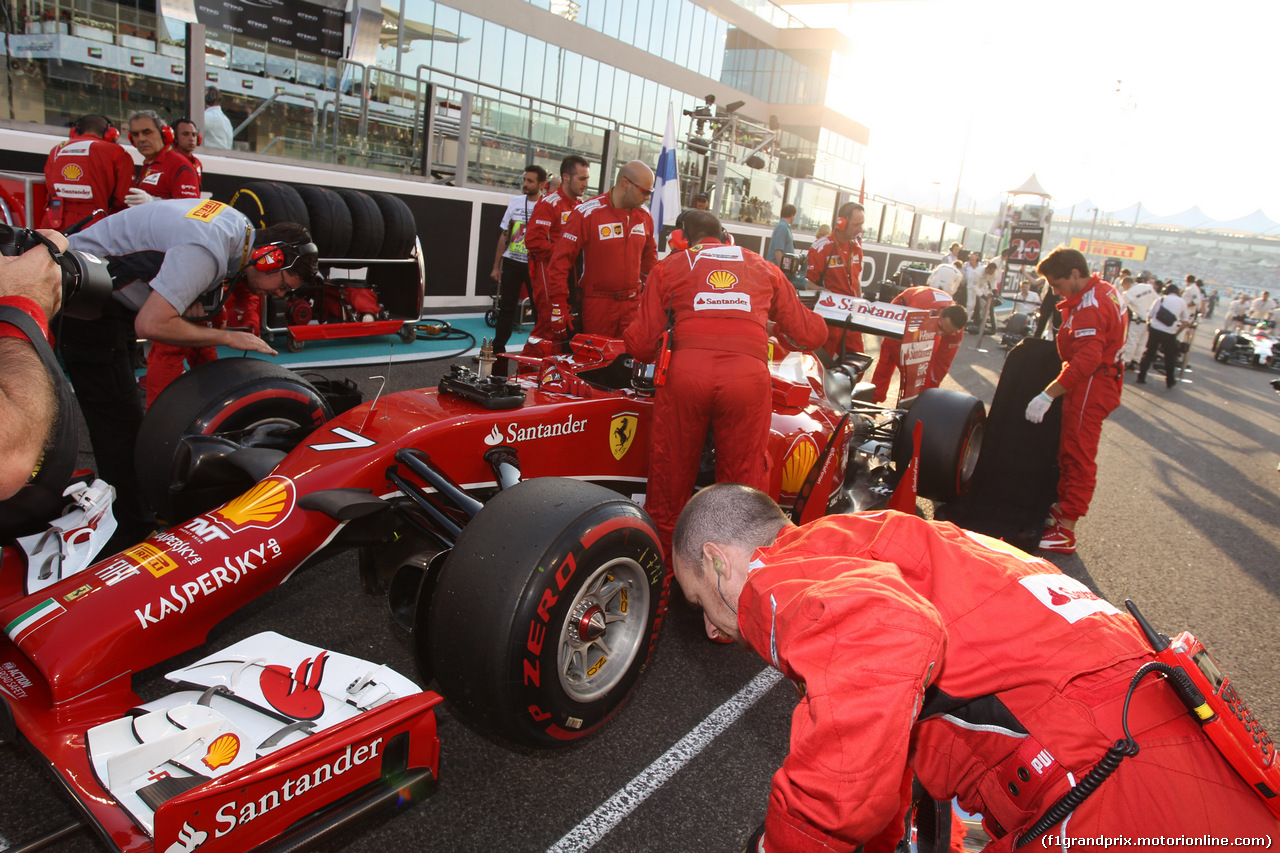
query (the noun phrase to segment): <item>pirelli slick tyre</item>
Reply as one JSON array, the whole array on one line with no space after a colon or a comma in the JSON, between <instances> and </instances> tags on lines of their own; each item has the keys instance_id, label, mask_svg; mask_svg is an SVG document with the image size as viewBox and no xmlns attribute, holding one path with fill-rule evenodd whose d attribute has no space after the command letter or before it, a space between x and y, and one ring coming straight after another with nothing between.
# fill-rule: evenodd
<instances>
[{"instance_id":1,"label":"pirelli slick tyre","mask_svg":"<svg viewBox=\"0 0 1280 853\"><path fill-rule=\"evenodd\" d=\"M326 187L310 185L297 186L297 191L307 210L312 238L323 258L343 258L348 257L352 224L350 213L344 200L334 191Z\"/></svg>"},{"instance_id":2,"label":"pirelli slick tyre","mask_svg":"<svg viewBox=\"0 0 1280 853\"><path fill-rule=\"evenodd\" d=\"M230 206L247 216L256 228L264 228L280 222L294 222L310 230L310 220L307 207L298 193L292 186L278 182L260 181L245 184L231 197Z\"/></svg>"},{"instance_id":3,"label":"pirelli slick tyre","mask_svg":"<svg viewBox=\"0 0 1280 853\"><path fill-rule=\"evenodd\" d=\"M537 478L500 492L463 530L442 569L428 607L420 602L414 625L415 652L422 672L434 672L440 691L462 717L483 730L520 745L537 748L559 748L590 735L620 709L635 688L653 651L669 590L655 527L642 508L604 487L563 478Z\"/></svg>"},{"instance_id":4,"label":"pirelli slick tyre","mask_svg":"<svg viewBox=\"0 0 1280 853\"><path fill-rule=\"evenodd\" d=\"M912 436L916 422L923 423L920 458L918 495L927 499L944 502L955 500L966 492L972 480L982 445L986 416L982 401L970 395L957 391L932 388L922 392L913 403L900 424L893 450L894 461L900 471L905 469L912 456Z\"/></svg>"},{"instance_id":5,"label":"pirelli slick tyre","mask_svg":"<svg viewBox=\"0 0 1280 853\"><path fill-rule=\"evenodd\" d=\"M1215 343L1214 356L1216 361L1225 363L1229 360L1238 340L1237 336L1233 334L1225 334Z\"/></svg>"},{"instance_id":6,"label":"pirelli slick tyre","mask_svg":"<svg viewBox=\"0 0 1280 853\"><path fill-rule=\"evenodd\" d=\"M338 188L336 191L346 204L351 217L351 238L347 256L354 259L372 259L380 256L385 236L385 227L379 207L367 193L357 190Z\"/></svg>"},{"instance_id":7,"label":"pirelli slick tyre","mask_svg":"<svg viewBox=\"0 0 1280 853\"><path fill-rule=\"evenodd\" d=\"M389 193L373 192L368 194L380 211L384 225L384 237L378 257L386 259L401 259L409 257L417 236L415 219L408 205L399 197Z\"/></svg>"},{"instance_id":8,"label":"pirelli slick tyre","mask_svg":"<svg viewBox=\"0 0 1280 853\"><path fill-rule=\"evenodd\" d=\"M333 411L322 393L300 376L272 362L250 357L210 361L189 371L164 390L148 410L141 424L135 450L138 481L145 500L162 520L175 524L216 506L245 491L256 479L240 467L208 460L196 478L192 447L185 437L205 436L224 440L224 451L250 446L278 450L289 450L302 436L333 417Z\"/></svg>"}]
</instances>

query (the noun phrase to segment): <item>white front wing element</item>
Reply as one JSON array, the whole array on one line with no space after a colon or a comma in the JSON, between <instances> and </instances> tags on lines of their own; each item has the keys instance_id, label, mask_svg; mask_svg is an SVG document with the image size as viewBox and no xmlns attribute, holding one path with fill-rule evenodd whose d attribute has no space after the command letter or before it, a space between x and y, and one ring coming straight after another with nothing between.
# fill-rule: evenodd
<instances>
[{"instance_id":1,"label":"white front wing element","mask_svg":"<svg viewBox=\"0 0 1280 853\"><path fill-rule=\"evenodd\" d=\"M154 810L162 803L187 790L388 701L421 692L415 683L387 667L292 640L273 632L263 632L166 676L169 680L205 690L183 690L134 709L131 715L89 729L85 740L96 777L149 835L154 833Z\"/></svg>"},{"instance_id":2,"label":"white front wing element","mask_svg":"<svg viewBox=\"0 0 1280 853\"><path fill-rule=\"evenodd\" d=\"M116 490L100 479L95 479L91 485L78 481L68 486L64 493L75 501L62 516L50 522L49 528L41 533L19 538L17 542L27 555L26 594L30 595L65 578L80 572L90 565L118 527L111 509Z\"/></svg>"}]
</instances>

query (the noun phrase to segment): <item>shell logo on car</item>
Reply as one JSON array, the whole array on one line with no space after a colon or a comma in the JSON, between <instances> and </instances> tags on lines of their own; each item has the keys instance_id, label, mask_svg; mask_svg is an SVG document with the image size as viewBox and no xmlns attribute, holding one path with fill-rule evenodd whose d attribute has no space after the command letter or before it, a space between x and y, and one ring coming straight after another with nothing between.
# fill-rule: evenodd
<instances>
[{"instance_id":1,"label":"shell logo on car","mask_svg":"<svg viewBox=\"0 0 1280 853\"><path fill-rule=\"evenodd\" d=\"M803 435L796 440L788 452L783 465L781 490L783 494L794 495L798 493L818 456L818 447L814 439L808 435Z\"/></svg>"},{"instance_id":2,"label":"shell logo on car","mask_svg":"<svg viewBox=\"0 0 1280 853\"><path fill-rule=\"evenodd\" d=\"M202 761L210 770L215 770L234 761L240 750L240 739L234 734L226 733L215 739L210 745Z\"/></svg>"},{"instance_id":3,"label":"shell logo on car","mask_svg":"<svg viewBox=\"0 0 1280 853\"><path fill-rule=\"evenodd\" d=\"M63 178L74 181L79 179L83 176L84 172L82 168L75 164L68 164L60 171Z\"/></svg>"},{"instance_id":4,"label":"shell logo on car","mask_svg":"<svg viewBox=\"0 0 1280 853\"><path fill-rule=\"evenodd\" d=\"M707 281L708 285L717 290L724 290L732 288L738 281L738 276L727 270L715 270L709 274Z\"/></svg>"},{"instance_id":5,"label":"shell logo on car","mask_svg":"<svg viewBox=\"0 0 1280 853\"><path fill-rule=\"evenodd\" d=\"M294 485L285 477L273 476L265 479L248 491L211 514L224 525L232 529L244 527L273 528L291 513L294 503Z\"/></svg>"}]
</instances>

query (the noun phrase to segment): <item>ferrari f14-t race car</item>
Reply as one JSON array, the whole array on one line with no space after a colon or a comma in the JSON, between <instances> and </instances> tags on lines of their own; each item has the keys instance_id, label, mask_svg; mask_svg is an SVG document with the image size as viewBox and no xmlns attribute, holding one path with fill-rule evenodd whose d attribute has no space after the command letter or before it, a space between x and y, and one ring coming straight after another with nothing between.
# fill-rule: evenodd
<instances>
[{"instance_id":1,"label":"ferrari f14-t race car","mask_svg":"<svg viewBox=\"0 0 1280 853\"><path fill-rule=\"evenodd\" d=\"M365 589L386 592L396 622L411 630L420 684L434 683L454 710L480 728L517 745L542 748L573 743L605 724L633 692L656 643L672 584L651 522L642 507L653 405L652 368L632 361L618 340L579 335L563 356L518 361L515 376L482 376L456 364L437 387L380 395L336 416L314 384L270 362L245 358L209 362L173 383L149 410L137 443L141 485L168 528L75 574L34 583L21 551L6 547L0 576L0 692L7 735L18 734L44 757L108 844L125 851L243 850L300 843L405 786L434 781L439 747L433 709L440 697L383 666L269 633L254 636L169 674L182 691L144 704L131 688L133 674L203 644L210 630L246 603L340 549L358 549ZM826 369L812 356L792 354L772 364L771 492L796 519L883 507L902 479L900 496L949 500L967 487L981 446L985 407L970 395L936 389L921 393L908 410L876 407L857 377L871 359L851 356L851 366ZM900 476L917 459L918 478Z\"/></svg>"},{"instance_id":2,"label":"ferrari f14-t race car","mask_svg":"<svg viewBox=\"0 0 1280 853\"><path fill-rule=\"evenodd\" d=\"M1275 320L1266 320L1252 327L1247 327L1237 332L1228 332L1220 330L1215 336L1213 347L1214 358L1218 361L1265 367L1271 369L1280 369L1280 341L1275 334Z\"/></svg>"}]
</instances>

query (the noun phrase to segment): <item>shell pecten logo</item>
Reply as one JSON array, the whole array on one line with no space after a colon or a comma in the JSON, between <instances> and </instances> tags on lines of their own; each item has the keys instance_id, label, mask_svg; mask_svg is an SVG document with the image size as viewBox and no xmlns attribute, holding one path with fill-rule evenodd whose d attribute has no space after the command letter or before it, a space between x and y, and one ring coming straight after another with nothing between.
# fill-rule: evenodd
<instances>
[{"instance_id":1,"label":"shell pecten logo","mask_svg":"<svg viewBox=\"0 0 1280 853\"><path fill-rule=\"evenodd\" d=\"M291 481L283 477L274 476L266 478L248 491L212 513L229 528L253 527L268 529L276 526L291 513L294 503L294 487Z\"/></svg>"},{"instance_id":2,"label":"shell pecten logo","mask_svg":"<svg viewBox=\"0 0 1280 853\"><path fill-rule=\"evenodd\" d=\"M783 466L781 490L783 494L790 495L798 494L818 456L818 447L813 438L807 435L802 435L793 445L788 453Z\"/></svg>"},{"instance_id":3,"label":"shell pecten logo","mask_svg":"<svg viewBox=\"0 0 1280 853\"><path fill-rule=\"evenodd\" d=\"M709 274L707 281L708 285L717 290L726 290L732 288L738 281L738 277L727 270L715 270Z\"/></svg>"},{"instance_id":4,"label":"shell pecten logo","mask_svg":"<svg viewBox=\"0 0 1280 853\"><path fill-rule=\"evenodd\" d=\"M63 178L73 181L78 180L82 177L84 173L82 168L75 164L69 164L60 171Z\"/></svg>"},{"instance_id":5,"label":"shell pecten logo","mask_svg":"<svg viewBox=\"0 0 1280 853\"><path fill-rule=\"evenodd\" d=\"M211 770L215 770L234 761L240 750L240 740L236 735L228 733L220 736L211 743L202 761Z\"/></svg>"}]
</instances>

